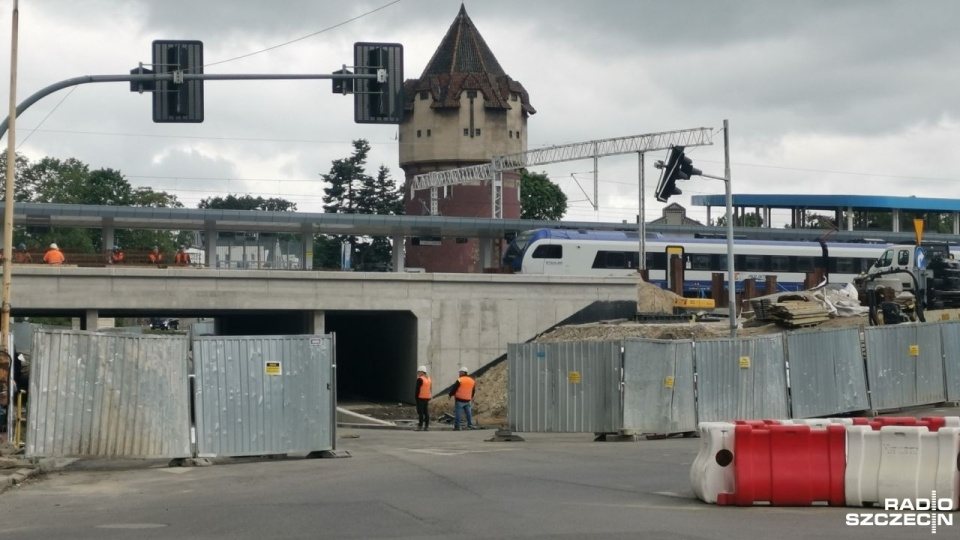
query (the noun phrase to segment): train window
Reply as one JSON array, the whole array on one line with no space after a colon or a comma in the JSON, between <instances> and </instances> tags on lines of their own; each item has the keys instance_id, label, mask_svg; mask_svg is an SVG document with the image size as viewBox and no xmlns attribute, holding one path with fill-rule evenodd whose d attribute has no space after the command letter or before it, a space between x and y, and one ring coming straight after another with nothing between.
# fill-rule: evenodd
<instances>
[{"instance_id":1,"label":"train window","mask_svg":"<svg viewBox=\"0 0 960 540\"><path fill-rule=\"evenodd\" d=\"M708 271L711 270L711 255L690 255L689 259L691 266L690 265L691 270L704 270Z\"/></svg>"},{"instance_id":2,"label":"train window","mask_svg":"<svg viewBox=\"0 0 960 540\"><path fill-rule=\"evenodd\" d=\"M785 256L771 256L770 270L774 272L786 272L790 270L790 262L789 257Z\"/></svg>"},{"instance_id":3,"label":"train window","mask_svg":"<svg viewBox=\"0 0 960 540\"><path fill-rule=\"evenodd\" d=\"M838 273L856 273L855 266L854 267L855 261L853 258L836 258L834 271Z\"/></svg>"},{"instance_id":4,"label":"train window","mask_svg":"<svg viewBox=\"0 0 960 540\"><path fill-rule=\"evenodd\" d=\"M532 257L536 259L562 259L563 255L562 250L562 245L540 245L533 251Z\"/></svg>"},{"instance_id":5,"label":"train window","mask_svg":"<svg viewBox=\"0 0 960 540\"><path fill-rule=\"evenodd\" d=\"M713 268L714 271L728 271L727 262L727 255L715 255L715 264Z\"/></svg>"},{"instance_id":6,"label":"train window","mask_svg":"<svg viewBox=\"0 0 960 540\"><path fill-rule=\"evenodd\" d=\"M815 267L815 257L809 257L797 256L796 259L796 271L805 273L814 271Z\"/></svg>"},{"instance_id":7,"label":"train window","mask_svg":"<svg viewBox=\"0 0 960 540\"><path fill-rule=\"evenodd\" d=\"M598 251L593 262L592 268L630 268L633 266L627 266L627 257L625 252L604 251ZM634 258L632 262L633 262L637 259Z\"/></svg>"},{"instance_id":8,"label":"train window","mask_svg":"<svg viewBox=\"0 0 960 540\"><path fill-rule=\"evenodd\" d=\"M909 250L899 250L898 254L897 261L898 266L905 266L909 264L910 254Z\"/></svg>"},{"instance_id":9,"label":"train window","mask_svg":"<svg viewBox=\"0 0 960 540\"><path fill-rule=\"evenodd\" d=\"M660 253L646 252L646 268L650 270L666 270L667 266L667 261L666 254L661 252Z\"/></svg>"},{"instance_id":10,"label":"train window","mask_svg":"<svg viewBox=\"0 0 960 540\"><path fill-rule=\"evenodd\" d=\"M764 267L763 260L763 256L751 255L746 255L744 262L744 271L763 271Z\"/></svg>"}]
</instances>

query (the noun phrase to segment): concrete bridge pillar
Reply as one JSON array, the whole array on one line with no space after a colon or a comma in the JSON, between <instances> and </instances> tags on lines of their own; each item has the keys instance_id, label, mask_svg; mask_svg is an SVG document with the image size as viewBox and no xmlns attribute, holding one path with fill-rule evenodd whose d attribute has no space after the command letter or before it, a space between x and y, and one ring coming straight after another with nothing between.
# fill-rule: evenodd
<instances>
[{"instance_id":1,"label":"concrete bridge pillar","mask_svg":"<svg viewBox=\"0 0 960 540\"><path fill-rule=\"evenodd\" d=\"M205 265L209 268L218 268L217 251L217 237L218 233L216 229L215 222L211 221L206 221L204 228L204 239Z\"/></svg>"},{"instance_id":2,"label":"concrete bridge pillar","mask_svg":"<svg viewBox=\"0 0 960 540\"><path fill-rule=\"evenodd\" d=\"M315 310L311 312L308 312L307 331L306 333L316 335L321 335L325 333L325 326L326 312L323 310Z\"/></svg>"},{"instance_id":3,"label":"concrete bridge pillar","mask_svg":"<svg viewBox=\"0 0 960 540\"><path fill-rule=\"evenodd\" d=\"M102 253L104 262L110 261L110 256L112 249L116 242L115 239L115 234L114 219L111 217L102 218Z\"/></svg>"},{"instance_id":4,"label":"concrete bridge pillar","mask_svg":"<svg viewBox=\"0 0 960 540\"><path fill-rule=\"evenodd\" d=\"M392 259L394 271L397 272L403 272L405 267L405 259L404 248L405 244L403 235L396 235L392 237L393 245Z\"/></svg>"},{"instance_id":5,"label":"concrete bridge pillar","mask_svg":"<svg viewBox=\"0 0 960 540\"><path fill-rule=\"evenodd\" d=\"M301 238L301 242L302 246L301 250L302 268L308 270L312 270L313 266L313 255L314 243L313 224L305 224L302 229Z\"/></svg>"},{"instance_id":6,"label":"concrete bridge pillar","mask_svg":"<svg viewBox=\"0 0 960 540\"><path fill-rule=\"evenodd\" d=\"M98 328L98 317L99 315L98 310L93 309L89 309L84 311L84 316L81 320L81 330L90 331L96 331Z\"/></svg>"}]
</instances>

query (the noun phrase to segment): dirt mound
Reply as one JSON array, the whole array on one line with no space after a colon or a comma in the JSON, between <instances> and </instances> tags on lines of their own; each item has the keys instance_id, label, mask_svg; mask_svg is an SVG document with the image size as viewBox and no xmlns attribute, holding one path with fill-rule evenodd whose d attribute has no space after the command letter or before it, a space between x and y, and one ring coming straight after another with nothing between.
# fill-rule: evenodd
<instances>
[{"instance_id":1,"label":"dirt mound","mask_svg":"<svg viewBox=\"0 0 960 540\"><path fill-rule=\"evenodd\" d=\"M673 313L674 302L679 296L672 292L662 289L658 286L638 279L637 296L637 313Z\"/></svg>"}]
</instances>

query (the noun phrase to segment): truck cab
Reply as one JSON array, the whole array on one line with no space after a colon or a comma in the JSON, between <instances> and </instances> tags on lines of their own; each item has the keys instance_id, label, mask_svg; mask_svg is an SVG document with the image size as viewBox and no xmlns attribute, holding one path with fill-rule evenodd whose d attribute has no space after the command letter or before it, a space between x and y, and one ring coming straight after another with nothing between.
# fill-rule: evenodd
<instances>
[{"instance_id":1,"label":"truck cab","mask_svg":"<svg viewBox=\"0 0 960 540\"><path fill-rule=\"evenodd\" d=\"M890 275L874 280L875 285L891 286L899 290L910 291L914 290L914 280L911 274L918 278L920 273L926 270L928 264L934 260L939 259L946 260L950 258L949 247L945 244L928 244L922 246L908 244L904 245L895 245L888 247L867 272L868 275L874 275L890 271ZM901 272L891 272L895 270L903 270L911 273Z\"/></svg>"}]
</instances>

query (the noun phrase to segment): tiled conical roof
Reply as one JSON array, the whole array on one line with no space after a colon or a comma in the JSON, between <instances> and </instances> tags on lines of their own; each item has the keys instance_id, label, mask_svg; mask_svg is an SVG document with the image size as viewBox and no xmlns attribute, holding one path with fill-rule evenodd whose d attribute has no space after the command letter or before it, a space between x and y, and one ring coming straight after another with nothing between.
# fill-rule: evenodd
<instances>
[{"instance_id":1,"label":"tiled conical roof","mask_svg":"<svg viewBox=\"0 0 960 540\"><path fill-rule=\"evenodd\" d=\"M529 104L529 97L522 85L507 75L467 14L462 4L459 12L419 79L405 80L406 109L412 110L413 102L420 92L429 91L433 98L432 108L458 108L462 92L471 90L482 92L486 107L510 109L509 98L511 93L519 94L524 113L533 114L537 111Z\"/></svg>"}]
</instances>

